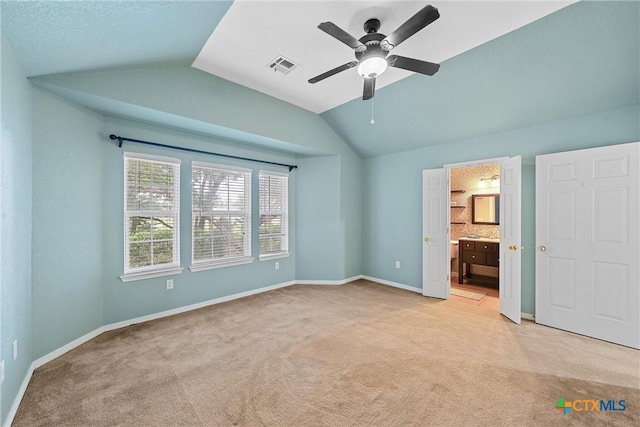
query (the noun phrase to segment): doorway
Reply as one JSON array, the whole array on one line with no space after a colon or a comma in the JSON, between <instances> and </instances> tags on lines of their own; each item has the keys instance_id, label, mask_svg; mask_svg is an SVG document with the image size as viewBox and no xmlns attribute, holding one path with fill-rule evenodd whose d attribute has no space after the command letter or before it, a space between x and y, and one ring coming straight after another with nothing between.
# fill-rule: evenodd
<instances>
[{"instance_id":1,"label":"doorway","mask_svg":"<svg viewBox=\"0 0 640 427\"><path fill-rule=\"evenodd\" d=\"M498 252L500 234L499 213L500 173L500 163L484 164L449 168L450 194L450 240L451 244L450 257L450 278L451 294L450 299L461 303L499 311L499 283ZM468 262L461 263L463 254Z\"/></svg>"},{"instance_id":2,"label":"doorway","mask_svg":"<svg viewBox=\"0 0 640 427\"><path fill-rule=\"evenodd\" d=\"M446 165L439 169L423 170L423 269L422 292L424 296L446 299L451 298L451 232L451 200L450 169L498 163L500 167L500 186L499 201L496 208L500 226L500 240L494 249L497 256L496 262L499 268L499 299L500 313L519 325L521 321L521 156L517 156ZM472 251L476 249L474 240L470 240L466 248Z\"/></svg>"}]
</instances>

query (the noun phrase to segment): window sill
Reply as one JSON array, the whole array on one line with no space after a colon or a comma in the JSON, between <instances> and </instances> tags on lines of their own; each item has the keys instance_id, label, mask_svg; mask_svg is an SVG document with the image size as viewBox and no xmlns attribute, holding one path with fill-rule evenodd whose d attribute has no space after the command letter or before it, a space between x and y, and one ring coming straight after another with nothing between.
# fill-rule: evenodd
<instances>
[{"instance_id":1,"label":"window sill","mask_svg":"<svg viewBox=\"0 0 640 427\"><path fill-rule=\"evenodd\" d=\"M259 261L266 261L276 259L289 257L291 253L285 252L281 253L263 255L259 256Z\"/></svg>"},{"instance_id":2,"label":"window sill","mask_svg":"<svg viewBox=\"0 0 640 427\"><path fill-rule=\"evenodd\" d=\"M146 271L130 273L120 276L121 282L128 282L153 278L172 275L180 274L184 269L180 267L171 267L169 268Z\"/></svg>"},{"instance_id":3,"label":"window sill","mask_svg":"<svg viewBox=\"0 0 640 427\"><path fill-rule=\"evenodd\" d=\"M226 261L214 262L195 264L189 267L190 272L196 272L214 269L235 266L253 263L254 259L252 258L237 258L235 259Z\"/></svg>"}]
</instances>

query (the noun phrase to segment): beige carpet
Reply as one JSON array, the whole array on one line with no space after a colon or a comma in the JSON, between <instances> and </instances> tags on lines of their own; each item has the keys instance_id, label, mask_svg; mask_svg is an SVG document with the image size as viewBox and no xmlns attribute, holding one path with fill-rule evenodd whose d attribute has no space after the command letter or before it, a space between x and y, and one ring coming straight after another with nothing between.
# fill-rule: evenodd
<instances>
[{"instance_id":1,"label":"beige carpet","mask_svg":"<svg viewBox=\"0 0 640 427\"><path fill-rule=\"evenodd\" d=\"M289 426L415 426L638 425L640 420L639 351L526 322L516 326L493 311L449 301L441 301L365 281L339 286L294 286L106 333L36 370L14 421L15 426L174 426L183 425L206 426L250 425ZM583 399L626 400L626 412L575 412L565 415L553 408L560 397L568 401Z\"/></svg>"}]
</instances>

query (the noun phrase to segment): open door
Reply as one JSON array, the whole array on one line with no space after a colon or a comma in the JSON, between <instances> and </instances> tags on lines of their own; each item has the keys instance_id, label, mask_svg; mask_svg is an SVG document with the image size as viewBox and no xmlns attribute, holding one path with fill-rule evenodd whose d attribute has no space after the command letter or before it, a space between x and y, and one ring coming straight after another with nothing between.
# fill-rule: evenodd
<instances>
[{"instance_id":1,"label":"open door","mask_svg":"<svg viewBox=\"0 0 640 427\"><path fill-rule=\"evenodd\" d=\"M521 324L521 196L521 157L517 156L501 161L500 231L501 229L499 269L500 267L500 283L499 287L500 303L500 313L517 323Z\"/></svg>"},{"instance_id":2,"label":"open door","mask_svg":"<svg viewBox=\"0 0 640 427\"><path fill-rule=\"evenodd\" d=\"M423 279L422 283L423 295L437 298L448 299L450 294L449 278L450 272L450 264L449 260L450 250L449 227L449 192L447 170L443 169L423 170Z\"/></svg>"}]
</instances>

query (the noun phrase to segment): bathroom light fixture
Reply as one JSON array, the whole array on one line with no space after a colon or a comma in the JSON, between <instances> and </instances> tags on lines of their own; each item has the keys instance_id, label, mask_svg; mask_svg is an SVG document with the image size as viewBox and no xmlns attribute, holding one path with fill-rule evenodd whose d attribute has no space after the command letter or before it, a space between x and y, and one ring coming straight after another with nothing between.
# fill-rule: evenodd
<instances>
[{"instance_id":1,"label":"bathroom light fixture","mask_svg":"<svg viewBox=\"0 0 640 427\"><path fill-rule=\"evenodd\" d=\"M492 177L488 178L481 178L478 184L478 188L487 188L488 186L492 188L498 188L500 185L500 180L499 175L493 175Z\"/></svg>"}]
</instances>

